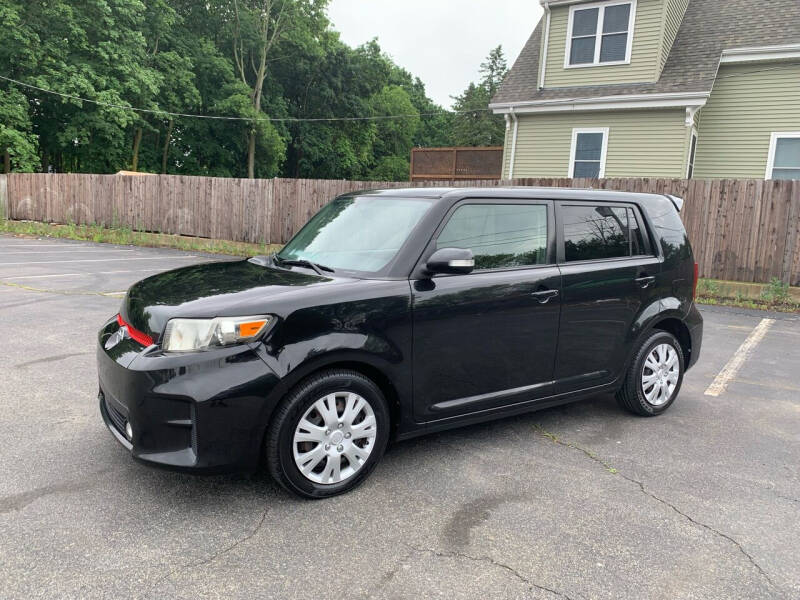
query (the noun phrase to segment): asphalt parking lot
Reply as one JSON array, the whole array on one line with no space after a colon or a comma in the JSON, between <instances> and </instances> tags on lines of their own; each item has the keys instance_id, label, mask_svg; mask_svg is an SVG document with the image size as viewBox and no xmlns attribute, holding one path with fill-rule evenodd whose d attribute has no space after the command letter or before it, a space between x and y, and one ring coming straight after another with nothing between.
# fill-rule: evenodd
<instances>
[{"instance_id":1,"label":"asphalt parking lot","mask_svg":"<svg viewBox=\"0 0 800 600\"><path fill-rule=\"evenodd\" d=\"M687 374L680 398L665 416L646 420L623 413L610 396L402 443L392 446L370 479L354 493L324 501L301 501L280 490L265 474L198 477L151 469L134 462L104 427L98 411L94 351L96 329L117 311L122 292L134 281L156 272L213 258L184 252L0 236L0 598L571 598L799 598L800 589L800 317L704 307L705 339L701 363ZM749 357L736 350L753 338Z\"/></svg>"}]
</instances>

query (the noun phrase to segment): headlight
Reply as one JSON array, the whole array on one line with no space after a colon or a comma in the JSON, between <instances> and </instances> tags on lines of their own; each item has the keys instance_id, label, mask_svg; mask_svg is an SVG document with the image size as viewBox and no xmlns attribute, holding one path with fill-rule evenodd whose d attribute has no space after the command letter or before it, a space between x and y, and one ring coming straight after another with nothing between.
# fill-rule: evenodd
<instances>
[{"instance_id":1,"label":"headlight","mask_svg":"<svg viewBox=\"0 0 800 600\"><path fill-rule=\"evenodd\" d=\"M162 345L162 349L167 352L180 352L204 350L254 341L264 332L272 320L271 316L253 316L249 317L220 317L213 319L171 319L167 324Z\"/></svg>"}]
</instances>

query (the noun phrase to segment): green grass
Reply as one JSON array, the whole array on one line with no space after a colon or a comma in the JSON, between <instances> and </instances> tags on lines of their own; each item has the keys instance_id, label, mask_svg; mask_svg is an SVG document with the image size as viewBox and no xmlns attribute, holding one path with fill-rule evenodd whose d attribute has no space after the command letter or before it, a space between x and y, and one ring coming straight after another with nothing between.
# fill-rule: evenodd
<instances>
[{"instance_id":1,"label":"green grass","mask_svg":"<svg viewBox=\"0 0 800 600\"><path fill-rule=\"evenodd\" d=\"M266 244L255 244L185 236L134 231L128 228L106 227L98 225L81 225L71 224L63 225L26 221L7 221L0 221L0 231L23 237L58 238L124 245L164 248L239 256L249 256L270 254L279 250L282 245Z\"/></svg>"},{"instance_id":2,"label":"green grass","mask_svg":"<svg viewBox=\"0 0 800 600\"><path fill-rule=\"evenodd\" d=\"M800 302L791 296L789 285L774 277L771 282L760 287L761 291L757 297L747 296L740 291L730 292L725 291L727 286L722 282L708 279L699 279L697 292L697 302L700 304L730 306L752 309L794 313L800 313Z\"/></svg>"}]
</instances>

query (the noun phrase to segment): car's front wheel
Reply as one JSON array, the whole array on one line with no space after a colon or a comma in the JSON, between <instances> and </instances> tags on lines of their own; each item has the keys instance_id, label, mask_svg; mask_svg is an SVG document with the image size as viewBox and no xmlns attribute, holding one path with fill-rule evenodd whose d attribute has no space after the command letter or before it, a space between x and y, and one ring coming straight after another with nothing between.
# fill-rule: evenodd
<instances>
[{"instance_id":1,"label":"car's front wheel","mask_svg":"<svg viewBox=\"0 0 800 600\"><path fill-rule=\"evenodd\" d=\"M374 382L355 371L336 369L318 373L298 384L276 410L268 431L266 446L267 465L272 476L287 490L308 498L323 498L346 492L360 484L370 473L382 456L389 437L390 416L385 398Z\"/></svg>"},{"instance_id":2,"label":"car's front wheel","mask_svg":"<svg viewBox=\"0 0 800 600\"><path fill-rule=\"evenodd\" d=\"M675 400L680 390L684 373L684 357L679 341L671 334L664 331L655 331L641 344L628 370L623 385L616 396L620 405L633 413L644 416L656 416L666 411Z\"/></svg>"}]
</instances>

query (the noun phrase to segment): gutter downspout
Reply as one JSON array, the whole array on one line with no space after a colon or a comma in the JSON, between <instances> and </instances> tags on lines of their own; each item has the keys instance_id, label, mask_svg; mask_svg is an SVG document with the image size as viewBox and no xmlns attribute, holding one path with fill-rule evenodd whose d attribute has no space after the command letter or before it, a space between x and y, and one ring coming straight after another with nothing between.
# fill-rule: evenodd
<instances>
[{"instance_id":1,"label":"gutter downspout","mask_svg":"<svg viewBox=\"0 0 800 600\"><path fill-rule=\"evenodd\" d=\"M545 83L546 68L548 47L549 45L549 36L551 17L551 11L548 3L544 3L543 6L545 13L545 25L544 44L542 54L539 85L539 90L544 89Z\"/></svg>"},{"instance_id":2,"label":"gutter downspout","mask_svg":"<svg viewBox=\"0 0 800 600\"><path fill-rule=\"evenodd\" d=\"M514 179L514 171L516 150L518 133L518 118L514 111L514 107L511 107L509 112L510 116L514 123L512 136L511 153L509 167L509 179Z\"/></svg>"}]
</instances>

